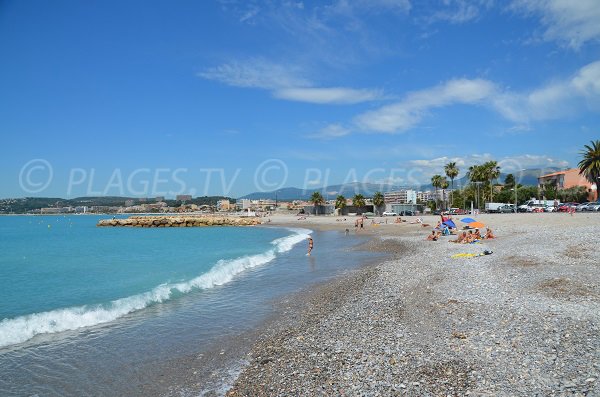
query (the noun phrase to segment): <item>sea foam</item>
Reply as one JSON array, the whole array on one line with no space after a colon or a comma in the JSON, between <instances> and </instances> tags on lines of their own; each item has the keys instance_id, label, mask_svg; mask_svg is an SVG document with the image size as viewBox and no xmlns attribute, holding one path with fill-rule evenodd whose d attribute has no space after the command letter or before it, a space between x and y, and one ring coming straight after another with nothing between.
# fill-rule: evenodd
<instances>
[{"instance_id":1,"label":"sea foam","mask_svg":"<svg viewBox=\"0 0 600 397\"><path fill-rule=\"evenodd\" d=\"M150 305L167 301L177 294L185 294L198 289L207 289L228 283L237 275L244 271L270 262L276 258L278 254L290 251L295 245L304 240L310 235L311 231L307 229L294 228L289 230L294 233L271 242L273 247L260 254L239 257L234 259L220 260L207 272L193 279L183 282L162 284L147 292L115 300L103 305L87 305L76 307L64 308L7 319L0 321L0 347L22 343L39 334L55 333L82 328L113 321L128 314L145 308Z\"/></svg>"}]
</instances>

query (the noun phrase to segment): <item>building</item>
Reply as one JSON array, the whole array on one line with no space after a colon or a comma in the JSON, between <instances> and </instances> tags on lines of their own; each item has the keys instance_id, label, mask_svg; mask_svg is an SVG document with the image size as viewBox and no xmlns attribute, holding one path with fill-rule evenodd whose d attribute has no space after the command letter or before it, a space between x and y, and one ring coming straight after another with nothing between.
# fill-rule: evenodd
<instances>
[{"instance_id":1,"label":"building","mask_svg":"<svg viewBox=\"0 0 600 397\"><path fill-rule=\"evenodd\" d=\"M192 200L192 196L190 195L177 195L176 197L176 201L188 201Z\"/></svg>"},{"instance_id":2,"label":"building","mask_svg":"<svg viewBox=\"0 0 600 397\"><path fill-rule=\"evenodd\" d=\"M218 211L230 211L233 207L230 202L229 200L225 199L223 200L218 200L216 206Z\"/></svg>"},{"instance_id":3,"label":"building","mask_svg":"<svg viewBox=\"0 0 600 397\"><path fill-rule=\"evenodd\" d=\"M398 203L405 204L409 203L413 204L417 204L417 192L414 190L402 190L398 191L393 191L384 193L384 200L386 204Z\"/></svg>"},{"instance_id":4,"label":"building","mask_svg":"<svg viewBox=\"0 0 600 397\"><path fill-rule=\"evenodd\" d=\"M541 189L549 184L555 186L558 191L579 186L585 187L588 193L588 197L590 201L595 200L597 196L597 184L590 183L584 176L579 174L580 170L576 168L566 170L544 175L538 177L538 187Z\"/></svg>"},{"instance_id":5,"label":"building","mask_svg":"<svg viewBox=\"0 0 600 397\"><path fill-rule=\"evenodd\" d=\"M251 200L247 199L240 199L236 201L236 206L238 210L246 210L251 208Z\"/></svg>"}]
</instances>

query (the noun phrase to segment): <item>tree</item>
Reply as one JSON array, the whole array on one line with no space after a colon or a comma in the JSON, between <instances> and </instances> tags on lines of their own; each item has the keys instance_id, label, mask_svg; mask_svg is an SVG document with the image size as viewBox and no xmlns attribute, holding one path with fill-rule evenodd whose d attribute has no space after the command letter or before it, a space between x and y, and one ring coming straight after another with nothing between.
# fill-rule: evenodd
<instances>
[{"instance_id":1,"label":"tree","mask_svg":"<svg viewBox=\"0 0 600 397\"><path fill-rule=\"evenodd\" d=\"M506 174L504 182L505 188L514 188L516 182L513 174Z\"/></svg>"},{"instance_id":2,"label":"tree","mask_svg":"<svg viewBox=\"0 0 600 397\"><path fill-rule=\"evenodd\" d=\"M319 206L323 205L324 201L324 199L321 193L317 191L316 191L311 195L310 202L314 203L313 204L315 216L317 213L317 206Z\"/></svg>"},{"instance_id":3,"label":"tree","mask_svg":"<svg viewBox=\"0 0 600 397\"><path fill-rule=\"evenodd\" d=\"M379 192L375 192L372 200L377 213L381 211L377 211L377 209L380 209L385 203L384 196L381 192L377 191Z\"/></svg>"},{"instance_id":4,"label":"tree","mask_svg":"<svg viewBox=\"0 0 600 397\"><path fill-rule=\"evenodd\" d=\"M362 207L366 205L365 199L363 195L361 194L356 194L355 196L354 194L352 201L353 201L353 205L357 207Z\"/></svg>"},{"instance_id":5,"label":"tree","mask_svg":"<svg viewBox=\"0 0 600 397\"><path fill-rule=\"evenodd\" d=\"M356 208L364 207L366 203L365 204L365 199L363 195L361 194L356 194L353 198L353 206L358 207Z\"/></svg>"},{"instance_id":6,"label":"tree","mask_svg":"<svg viewBox=\"0 0 600 397\"><path fill-rule=\"evenodd\" d=\"M342 209L346 207L346 198L342 195L338 195L336 199L335 206L335 208L340 209Z\"/></svg>"},{"instance_id":7,"label":"tree","mask_svg":"<svg viewBox=\"0 0 600 397\"><path fill-rule=\"evenodd\" d=\"M476 185L478 186L486 181L486 175L484 167L481 165L473 165L468 169L467 175L472 185ZM477 208L480 209L479 194L479 189L477 188L476 192L477 192L476 196Z\"/></svg>"},{"instance_id":8,"label":"tree","mask_svg":"<svg viewBox=\"0 0 600 397\"><path fill-rule=\"evenodd\" d=\"M496 161L489 161L483 164L483 171L485 178L490 184L490 202L493 201L493 194L494 182L500 175L500 168Z\"/></svg>"},{"instance_id":9,"label":"tree","mask_svg":"<svg viewBox=\"0 0 600 397\"><path fill-rule=\"evenodd\" d=\"M600 201L600 192L598 188L600 184L600 139L595 141L591 141L591 145L584 145L584 150L581 151L582 159L579 163L578 166L580 170L580 175L584 175L589 182L596 185L596 199Z\"/></svg>"},{"instance_id":10,"label":"tree","mask_svg":"<svg viewBox=\"0 0 600 397\"><path fill-rule=\"evenodd\" d=\"M445 189L447 189L449 185L448 181L447 181L446 177L442 177L440 180L440 186L439 186L442 190L442 206L444 207L446 206L445 195Z\"/></svg>"},{"instance_id":11,"label":"tree","mask_svg":"<svg viewBox=\"0 0 600 397\"><path fill-rule=\"evenodd\" d=\"M440 189L442 182L442 176L438 174L435 175L431 177L431 183L435 190L435 195L434 200L436 204L435 206L437 210L437 207L438 196L437 193L439 187Z\"/></svg>"},{"instance_id":12,"label":"tree","mask_svg":"<svg viewBox=\"0 0 600 397\"><path fill-rule=\"evenodd\" d=\"M454 202L453 198L454 192L454 179L458 176L459 172L459 168L457 167L456 162L451 162L447 164L446 164L444 168L446 176L451 179L451 206L452 208Z\"/></svg>"}]
</instances>

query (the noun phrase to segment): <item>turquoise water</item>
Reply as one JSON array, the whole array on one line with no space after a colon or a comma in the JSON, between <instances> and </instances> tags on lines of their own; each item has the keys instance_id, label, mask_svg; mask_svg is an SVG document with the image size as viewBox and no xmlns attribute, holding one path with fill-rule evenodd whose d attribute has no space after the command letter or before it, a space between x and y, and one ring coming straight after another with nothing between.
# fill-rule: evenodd
<instances>
[{"instance_id":1,"label":"turquoise water","mask_svg":"<svg viewBox=\"0 0 600 397\"><path fill-rule=\"evenodd\" d=\"M0 391L1 396L164 395L169 390L188 390L175 395L202 395L201 390L225 390L251 342L249 338L274 311L273 304L315 283L331 279L364 263L372 254L354 250L362 239L334 232L315 232L302 228L234 227L186 228L96 228L98 216L0 216ZM316 244L311 257L306 256L306 238L310 233ZM188 380L192 385L182 389ZM190 360L202 361L191 365Z\"/></svg>"},{"instance_id":2,"label":"turquoise water","mask_svg":"<svg viewBox=\"0 0 600 397\"><path fill-rule=\"evenodd\" d=\"M36 217L0 217L0 293L0 347L26 341L37 334L59 332L112 321L127 314L199 289L207 289L230 282L232 278L246 269L265 264L306 238L308 231L261 228L101 228L94 227L99 217L85 216L54 216Z\"/></svg>"}]
</instances>

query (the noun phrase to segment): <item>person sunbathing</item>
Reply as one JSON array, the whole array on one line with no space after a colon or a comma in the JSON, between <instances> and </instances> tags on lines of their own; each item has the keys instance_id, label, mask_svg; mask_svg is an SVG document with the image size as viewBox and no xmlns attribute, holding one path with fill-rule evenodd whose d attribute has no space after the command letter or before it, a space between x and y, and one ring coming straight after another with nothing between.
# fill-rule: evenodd
<instances>
[{"instance_id":1,"label":"person sunbathing","mask_svg":"<svg viewBox=\"0 0 600 397\"><path fill-rule=\"evenodd\" d=\"M456 240L450 240L450 242L457 243L463 243L464 241L467 237L467 233L465 232L464 232L458 236Z\"/></svg>"},{"instance_id":2,"label":"person sunbathing","mask_svg":"<svg viewBox=\"0 0 600 397\"><path fill-rule=\"evenodd\" d=\"M463 243L471 243L475 241L475 237L472 230L469 230L469 232L466 237L463 241Z\"/></svg>"},{"instance_id":3,"label":"person sunbathing","mask_svg":"<svg viewBox=\"0 0 600 397\"><path fill-rule=\"evenodd\" d=\"M438 240L438 236L435 230L433 230L431 234L427 236L426 240L429 241L436 241Z\"/></svg>"},{"instance_id":4,"label":"person sunbathing","mask_svg":"<svg viewBox=\"0 0 600 397\"><path fill-rule=\"evenodd\" d=\"M481 240L482 238L479 228L478 230L477 228L474 234L476 240Z\"/></svg>"},{"instance_id":5,"label":"person sunbathing","mask_svg":"<svg viewBox=\"0 0 600 397\"><path fill-rule=\"evenodd\" d=\"M493 239L497 237L495 236L490 228L486 228L485 240L486 239Z\"/></svg>"}]
</instances>

